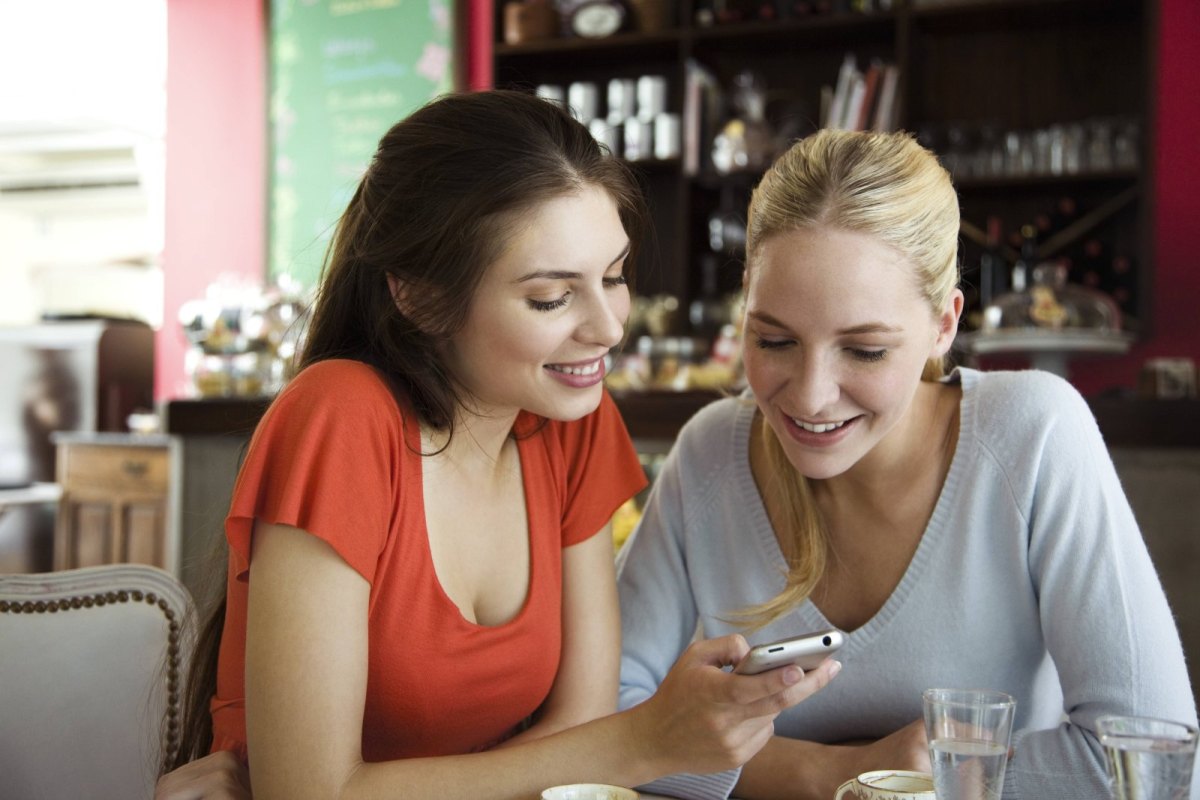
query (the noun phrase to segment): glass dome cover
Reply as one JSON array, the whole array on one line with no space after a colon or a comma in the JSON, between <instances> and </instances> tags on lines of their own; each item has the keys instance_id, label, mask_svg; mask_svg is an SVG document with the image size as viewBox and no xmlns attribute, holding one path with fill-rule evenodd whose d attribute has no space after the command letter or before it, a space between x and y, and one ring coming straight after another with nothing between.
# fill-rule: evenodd
<instances>
[{"instance_id":1,"label":"glass dome cover","mask_svg":"<svg viewBox=\"0 0 1200 800\"><path fill-rule=\"evenodd\" d=\"M1050 334L1055 331L1092 332L1104 334L1119 333L1122 328L1121 312L1116 303L1106 294L1080 285L1067 282L1067 268L1061 264L1046 262L1033 268L1031 284L1027 290L1011 292L1000 296L984 310L980 332L985 335L1013 331L1033 332L1040 331Z\"/></svg>"}]
</instances>

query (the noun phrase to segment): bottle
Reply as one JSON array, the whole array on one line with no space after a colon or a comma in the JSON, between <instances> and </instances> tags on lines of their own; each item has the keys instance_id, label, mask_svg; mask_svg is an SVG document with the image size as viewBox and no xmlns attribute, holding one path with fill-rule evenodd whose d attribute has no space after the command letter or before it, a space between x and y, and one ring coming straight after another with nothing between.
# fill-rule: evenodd
<instances>
[{"instance_id":1,"label":"bottle","mask_svg":"<svg viewBox=\"0 0 1200 800\"><path fill-rule=\"evenodd\" d=\"M1004 260L1000 254L1001 219L997 216L993 215L988 217L986 229L986 244L980 259L979 284L979 304L982 309L991 305L995 297L1004 292L1005 288L1004 273Z\"/></svg>"},{"instance_id":2,"label":"bottle","mask_svg":"<svg viewBox=\"0 0 1200 800\"><path fill-rule=\"evenodd\" d=\"M1022 240L1019 260L1013 265L1011 287L1013 292L1022 292L1026 290L1028 276L1036 255L1036 242L1037 228L1031 224L1024 224L1021 229Z\"/></svg>"},{"instance_id":3,"label":"bottle","mask_svg":"<svg viewBox=\"0 0 1200 800\"><path fill-rule=\"evenodd\" d=\"M701 283L699 296L689 304L688 315L693 336L702 338L709 342L714 341L722 326L730 322L727 303L720 297L719 265L721 260L714 254L703 254L700 258Z\"/></svg>"}]
</instances>

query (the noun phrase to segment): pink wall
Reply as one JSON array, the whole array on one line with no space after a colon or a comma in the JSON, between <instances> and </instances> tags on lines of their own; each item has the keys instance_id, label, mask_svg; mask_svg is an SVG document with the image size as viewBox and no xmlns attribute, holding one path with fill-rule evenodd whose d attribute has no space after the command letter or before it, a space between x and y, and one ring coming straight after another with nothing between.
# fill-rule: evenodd
<instances>
[{"instance_id":1,"label":"pink wall","mask_svg":"<svg viewBox=\"0 0 1200 800\"><path fill-rule=\"evenodd\" d=\"M183 364L185 345L176 320L181 303L203 296L206 287L223 271L260 278L265 274L266 188L266 4L257 0L167 0L168 41L165 240L164 247L164 324L156 339L156 400L180 396L184 378Z\"/></svg>"},{"instance_id":2,"label":"pink wall","mask_svg":"<svg viewBox=\"0 0 1200 800\"><path fill-rule=\"evenodd\" d=\"M1115 386L1136 387L1140 366L1146 359L1159 356L1187 356L1200 363L1200 171L1200 70L1200 4L1194 0L1160 0L1156 105L1157 146L1152 152L1155 185L1153 247L1154 295L1151 337L1134 347L1127 357L1081 363L1072 370L1072 382L1086 395Z\"/></svg>"}]
</instances>

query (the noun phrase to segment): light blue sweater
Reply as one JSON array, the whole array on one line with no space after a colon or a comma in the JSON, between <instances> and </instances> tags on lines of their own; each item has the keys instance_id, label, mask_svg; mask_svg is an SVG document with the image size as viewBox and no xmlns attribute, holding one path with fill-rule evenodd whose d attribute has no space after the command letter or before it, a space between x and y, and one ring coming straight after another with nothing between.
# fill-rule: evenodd
<instances>
[{"instance_id":1,"label":"light blue sweater","mask_svg":"<svg viewBox=\"0 0 1200 800\"><path fill-rule=\"evenodd\" d=\"M903 578L876 616L848 635L838 658L845 667L829 687L776 719L776 735L826 743L882 737L922 716L921 691L932 686L1005 690L1017 699L1014 746L1003 793L1005 800L1093 800L1109 796L1101 748L1092 730L1095 718L1105 712L1160 717L1196 724L1196 712L1178 635L1165 596L1090 410L1070 384L1045 372L979 372L960 368L949 378L963 384L957 449L927 529ZM701 410L683 429L652 491L642 520L618 560L623 639L620 704L623 709L647 699L700 626L706 638L740 631L722 618L730 611L766 601L783 589L786 566L749 468L749 436L755 409L752 397L722 399ZM725 798L737 782L737 770L709 775L681 775L653 783L646 790L692 798ZM808 601L748 639L753 644L832 626Z\"/></svg>"}]
</instances>

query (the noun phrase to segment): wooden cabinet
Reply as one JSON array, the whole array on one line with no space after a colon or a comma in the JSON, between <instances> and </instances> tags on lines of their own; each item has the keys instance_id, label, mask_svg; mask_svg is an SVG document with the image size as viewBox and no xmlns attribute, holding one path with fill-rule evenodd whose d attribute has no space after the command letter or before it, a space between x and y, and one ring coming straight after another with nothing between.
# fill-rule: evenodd
<instances>
[{"instance_id":1,"label":"wooden cabinet","mask_svg":"<svg viewBox=\"0 0 1200 800\"><path fill-rule=\"evenodd\" d=\"M57 439L57 479L63 490L56 527L53 567L58 570L118 562L139 562L170 569L167 512L169 452L165 438L155 438L143 443L119 443L132 437L113 437L111 441L94 441L61 437Z\"/></svg>"},{"instance_id":2,"label":"wooden cabinet","mask_svg":"<svg viewBox=\"0 0 1200 800\"><path fill-rule=\"evenodd\" d=\"M999 248L1010 267L1020 251L1019 232L1028 225L1036 229L1036 260L1063 260L1070 280L1103 289L1119 301L1129 329L1145 334L1150 327L1150 158L1154 143L1152 97L1158 0L825 0L753 3L690 0L676 4L671 27L653 32L625 31L601 40L559 38L516 45L503 43L503 19L497 2L493 62L496 86L527 89L589 80L600 88L601 114L608 80L658 74L667 78L667 108L686 120L695 113L688 79L698 65L728 94L736 75L750 69L762 77L767 87L767 117L775 129L799 137L817 129L824 86L835 86L843 59L851 53L862 70L875 60L898 67L899 127L915 134L953 166L964 218L961 258L970 324L980 301L979 265L989 221L1001 232ZM739 287L741 256L736 252L713 252L709 243L715 213L743 215L757 174L719 175L707 164L714 131L701 131L698 169L689 169L686 159L634 163L651 206L656 237L647 244L637 283L640 293L669 292L686 304L709 293ZM1126 128L1135 132L1127 159L1066 168L979 169L986 153L1003 162L1009 144L1040 147L1047 132L1086 139L1077 148ZM777 17L711 24L729 13ZM798 14L799 7L829 11Z\"/></svg>"}]
</instances>

